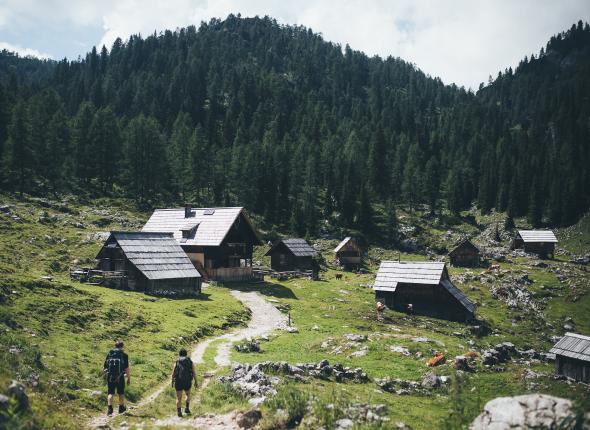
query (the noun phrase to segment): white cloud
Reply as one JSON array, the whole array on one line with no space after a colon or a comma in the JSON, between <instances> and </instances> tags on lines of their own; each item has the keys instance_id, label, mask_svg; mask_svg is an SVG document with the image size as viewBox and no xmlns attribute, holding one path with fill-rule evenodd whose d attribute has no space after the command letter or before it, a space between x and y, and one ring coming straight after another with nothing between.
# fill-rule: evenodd
<instances>
[{"instance_id":1,"label":"white cloud","mask_svg":"<svg viewBox=\"0 0 590 430\"><path fill-rule=\"evenodd\" d=\"M50 0L41 2L32 0L2 0L0 7L0 32L4 28L18 28L29 29L48 25L83 26L103 26L104 32L100 38L89 43L110 47L117 36L125 39L136 32L144 35L206 21L213 17L224 18L230 13L240 13L244 16L267 15L274 17L281 23L303 25L323 34L325 39L363 51L370 55L395 56L414 63L429 75L441 77L446 84L452 82L474 88L488 77L509 66L515 67L523 57L539 50L553 34L565 30L579 19L590 21L590 0L446 0L343 0L336 2L329 0L117 0L90 1Z\"/></svg>"},{"instance_id":2,"label":"white cloud","mask_svg":"<svg viewBox=\"0 0 590 430\"><path fill-rule=\"evenodd\" d=\"M41 59L50 59L53 57L46 53L42 53L35 49L23 47L4 42L0 42L0 50L6 50L18 53L22 57L35 57Z\"/></svg>"}]
</instances>

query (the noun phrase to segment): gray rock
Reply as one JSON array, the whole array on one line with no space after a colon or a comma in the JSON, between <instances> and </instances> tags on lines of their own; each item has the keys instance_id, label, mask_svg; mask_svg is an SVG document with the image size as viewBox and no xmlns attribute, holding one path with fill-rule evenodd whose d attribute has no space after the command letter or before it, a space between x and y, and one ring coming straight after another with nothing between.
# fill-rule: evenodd
<instances>
[{"instance_id":1,"label":"gray rock","mask_svg":"<svg viewBox=\"0 0 590 430\"><path fill-rule=\"evenodd\" d=\"M438 375L432 374L427 374L423 379L421 384L423 388L431 389L439 387L442 384L441 379Z\"/></svg>"},{"instance_id":2,"label":"gray rock","mask_svg":"<svg viewBox=\"0 0 590 430\"><path fill-rule=\"evenodd\" d=\"M550 428L560 428L573 413L571 409L573 403L569 400L542 394L530 394L513 397L502 397L491 400L484 407L483 412L470 424L470 430L494 430Z\"/></svg>"},{"instance_id":3,"label":"gray rock","mask_svg":"<svg viewBox=\"0 0 590 430\"><path fill-rule=\"evenodd\" d=\"M22 411L29 409L29 400L27 394L26 394L24 385L17 381L13 380L8 387L8 394L16 400L17 406L17 410Z\"/></svg>"},{"instance_id":4,"label":"gray rock","mask_svg":"<svg viewBox=\"0 0 590 430\"><path fill-rule=\"evenodd\" d=\"M337 430L341 430L350 429L354 426L354 422L351 419L347 418L337 420L334 424L334 429Z\"/></svg>"},{"instance_id":5,"label":"gray rock","mask_svg":"<svg viewBox=\"0 0 590 430\"><path fill-rule=\"evenodd\" d=\"M344 336L347 340L355 342L362 342L366 340L368 338L364 335L356 334L349 333L351 334L347 334Z\"/></svg>"},{"instance_id":6,"label":"gray rock","mask_svg":"<svg viewBox=\"0 0 590 430\"><path fill-rule=\"evenodd\" d=\"M10 406L10 398L7 396L3 394L0 394L0 412L8 410L8 409ZM0 421L1 423L1 418Z\"/></svg>"},{"instance_id":7,"label":"gray rock","mask_svg":"<svg viewBox=\"0 0 590 430\"><path fill-rule=\"evenodd\" d=\"M259 422L262 417L260 410L254 409L249 410L249 411L238 414L236 418L236 422L239 427L249 429L255 426Z\"/></svg>"},{"instance_id":8,"label":"gray rock","mask_svg":"<svg viewBox=\"0 0 590 430\"><path fill-rule=\"evenodd\" d=\"M470 371L472 370L470 366L469 365L468 358L464 356L460 355L462 356L456 356L454 361L454 365L455 369L463 371Z\"/></svg>"}]
</instances>

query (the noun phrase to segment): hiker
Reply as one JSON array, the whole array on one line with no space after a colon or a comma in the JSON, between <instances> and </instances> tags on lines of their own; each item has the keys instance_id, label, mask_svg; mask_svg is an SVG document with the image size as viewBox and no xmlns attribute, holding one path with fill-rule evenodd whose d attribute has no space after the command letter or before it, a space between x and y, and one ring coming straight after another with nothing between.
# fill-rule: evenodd
<instances>
[{"instance_id":1,"label":"hiker","mask_svg":"<svg viewBox=\"0 0 590 430\"><path fill-rule=\"evenodd\" d=\"M125 388L125 378L128 386L130 383L130 375L128 355L123 351L124 343L118 339L115 343L115 348L109 352L104 363L103 370L107 380L108 391L108 395L107 399L108 407L107 415L111 416L113 413L113 405L112 407L113 396L116 390L118 396L119 406L118 411L120 414L126 411L124 392Z\"/></svg>"},{"instance_id":2,"label":"hiker","mask_svg":"<svg viewBox=\"0 0 590 430\"><path fill-rule=\"evenodd\" d=\"M182 398L183 390L186 394L185 414L190 414L191 386L194 379L195 387L197 386L196 372L192 360L188 357L186 349L182 348L179 352L179 358L175 364L172 375L172 385L176 391L176 401L177 413L179 417L182 417Z\"/></svg>"}]
</instances>

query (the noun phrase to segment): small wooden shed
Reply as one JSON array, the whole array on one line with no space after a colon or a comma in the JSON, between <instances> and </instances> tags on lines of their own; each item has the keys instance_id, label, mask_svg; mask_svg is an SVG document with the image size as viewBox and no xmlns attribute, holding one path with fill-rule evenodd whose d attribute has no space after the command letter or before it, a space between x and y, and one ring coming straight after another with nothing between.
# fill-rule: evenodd
<instances>
[{"instance_id":1,"label":"small wooden shed","mask_svg":"<svg viewBox=\"0 0 590 430\"><path fill-rule=\"evenodd\" d=\"M456 321L468 321L474 319L475 311L475 304L468 299L461 291L452 284L444 262L430 262L410 261L406 262L382 261L374 283L375 298L391 309L403 312L408 312Z\"/></svg>"},{"instance_id":2,"label":"small wooden shed","mask_svg":"<svg viewBox=\"0 0 590 430\"><path fill-rule=\"evenodd\" d=\"M449 256L451 265L455 266L466 267L475 267L479 266L480 262L480 252L479 248L472 243L469 239L464 239L448 254Z\"/></svg>"},{"instance_id":3,"label":"small wooden shed","mask_svg":"<svg viewBox=\"0 0 590 430\"><path fill-rule=\"evenodd\" d=\"M568 332L558 341L550 351L556 356L555 365L555 370L556 374L566 376L580 382L590 383L590 336L585 336L580 334Z\"/></svg>"},{"instance_id":4,"label":"small wooden shed","mask_svg":"<svg viewBox=\"0 0 590 430\"><path fill-rule=\"evenodd\" d=\"M308 244L304 239L299 238L279 239L269 250L265 255L271 257L271 268L277 272L296 271L312 271L316 276L317 272L317 265L314 259L317 255L315 249Z\"/></svg>"},{"instance_id":5,"label":"small wooden shed","mask_svg":"<svg viewBox=\"0 0 590 430\"><path fill-rule=\"evenodd\" d=\"M555 244L559 242L552 230L518 230L517 234L512 243L511 248L514 249L524 249L525 252L537 254L543 257L551 256L552 259L554 255Z\"/></svg>"},{"instance_id":6,"label":"small wooden shed","mask_svg":"<svg viewBox=\"0 0 590 430\"><path fill-rule=\"evenodd\" d=\"M335 255L336 264L341 265L345 267L356 267L360 266L361 262L361 250L357 242L353 237L347 237L341 241L339 245L334 249Z\"/></svg>"},{"instance_id":7,"label":"small wooden shed","mask_svg":"<svg viewBox=\"0 0 590 430\"><path fill-rule=\"evenodd\" d=\"M112 232L97 255L98 267L104 274L104 285L114 287L147 292L153 294L171 296L189 296L198 295L201 290L201 276L171 233L153 232Z\"/></svg>"}]
</instances>

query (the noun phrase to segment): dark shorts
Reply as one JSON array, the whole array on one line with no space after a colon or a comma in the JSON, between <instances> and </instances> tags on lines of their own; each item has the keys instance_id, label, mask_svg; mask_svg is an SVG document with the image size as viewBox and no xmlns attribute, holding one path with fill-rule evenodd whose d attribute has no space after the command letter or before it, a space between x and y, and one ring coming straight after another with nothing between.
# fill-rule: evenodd
<instances>
[{"instance_id":1,"label":"dark shorts","mask_svg":"<svg viewBox=\"0 0 590 430\"><path fill-rule=\"evenodd\" d=\"M115 394L115 390L120 395L124 394L125 386L125 379L122 375L117 381L113 381L113 382L109 381L107 382L108 388L108 394L110 395Z\"/></svg>"},{"instance_id":2,"label":"dark shorts","mask_svg":"<svg viewBox=\"0 0 590 430\"><path fill-rule=\"evenodd\" d=\"M189 391L191 388L192 384L192 380L187 383L186 382L184 383L176 381L175 382L174 386L176 391Z\"/></svg>"}]
</instances>

